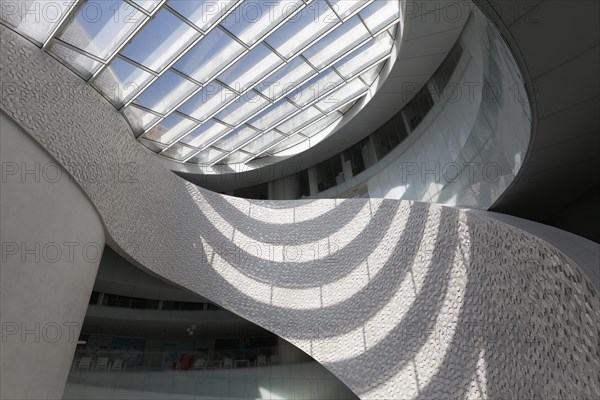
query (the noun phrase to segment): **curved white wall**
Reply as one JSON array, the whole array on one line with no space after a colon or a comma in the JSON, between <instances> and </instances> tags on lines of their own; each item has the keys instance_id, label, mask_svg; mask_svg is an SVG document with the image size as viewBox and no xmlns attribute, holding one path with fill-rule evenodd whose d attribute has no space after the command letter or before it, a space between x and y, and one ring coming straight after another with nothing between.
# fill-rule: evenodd
<instances>
[{"instance_id":1,"label":"curved white wall","mask_svg":"<svg viewBox=\"0 0 600 400\"><path fill-rule=\"evenodd\" d=\"M98 214L89 200L65 170L17 124L0 110L0 140L2 175L0 195L0 227L1 237L0 300L1 335L0 368L0 398L5 399L57 399L61 398L104 246L104 230Z\"/></svg>"},{"instance_id":2,"label":"curved white wall","mask_svg":"<svg viewBox=\"0 0 600 400\"><path fill-rule=\"evenodd\" d=\"M478 398L597 397L600 392L597 367L600 363L595 340L600 324L600 298L585 276L558 251L536 237L496 221L437 206L396 200L326 200L275 202L250 201L223 196L198 188L163 168L138 146L120 115L56 61L2 26L2 36L7 38L1 59L3 82L17 82L29 91L46 82L70 82L81 94L65 97L59 92L41 92L33 105L25 106L16 95L2 96L2 107L54 155L61 159L95 204L104 220L111 243L149 271L195 292L268 329L306 351L333 372L362 398ZM106 167L135 163L128 185L111 179L85 180L90 168L71 168L92 161Z\"/></svg>"}]
</instances>

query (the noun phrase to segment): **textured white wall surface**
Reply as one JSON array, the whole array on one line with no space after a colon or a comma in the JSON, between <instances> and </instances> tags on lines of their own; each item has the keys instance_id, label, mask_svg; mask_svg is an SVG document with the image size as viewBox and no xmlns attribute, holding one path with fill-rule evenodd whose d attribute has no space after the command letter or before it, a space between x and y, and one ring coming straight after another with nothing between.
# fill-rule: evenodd
<instances>
[{"instance_id":1,"label":"textured white wall surface","mask_svg":"<svg viewBox=\"0 0 600 400\"><path fill-rule=\"evenodd\" d=\"M0 184L0 311L1 331L0 354L0 399L52 399L61 398L104 247L104 229L99 216L91 203L65 170L41 147L14 122L0 110L0 163L2 167L2 176Z\"/></svg>"},{"instance_id":2,"label":"textured white wall surface","mask_svg":"<svg viewBox=\"0 0 600 400\"><path fill-rule=\"evenodd\" d=\"M600 393L600 356L598 337L600 326L600 299L583 274L553 247L529 234L493 220L442 207L405 201L364 199L267 202L232 198L207 191L184 181L162 167L135 141L127 124L113 108L63 66L14 33L1 26L3 42L1 53L3 91L1 107L63 164L95 204L104 222L111 245L151 272L199 294L276 333L307 352L333 372L359 396L366 399L531 398L597 398ZM97 170L120 173L93 174Z\"/></svg>"}]
</instances>

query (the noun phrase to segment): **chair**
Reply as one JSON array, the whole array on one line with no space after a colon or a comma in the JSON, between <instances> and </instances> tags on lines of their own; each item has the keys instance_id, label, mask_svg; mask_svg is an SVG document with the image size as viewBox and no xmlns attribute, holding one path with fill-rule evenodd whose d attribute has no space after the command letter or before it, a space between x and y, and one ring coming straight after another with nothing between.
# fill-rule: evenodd
<instances>
[{"instance_id":1,"label":"chair","mask_svg":"<svg viewBox=\"0 0 600 400\"><path fill-rule=\"evenodd\" d=\"M108 371L108 357L100 357L97 362L95 366L94 370L99 370Z\"/></svg>"},{"instance_id":2,"label":"chair","mask_svg":"<svg viewBox=\"0 0 600 400\"><path fill-rule=\"evenodd\" d=\"M265 366L266 364L266 356L264 355L258 355L256 363L256 366Z\"/></svg>"},{"instance_id":3,"label":"chair","mask_svg":"<svg viewBox=\"0 0 600 400\"><path fill-rule=\"evenodd\" d=\"M270 359L270 363L273 364L278 364L278 355L274 354L275 355L271 355Z\"/></svg>"},{"instance_id":4,"label":"chair","mask_svg":"<svg viewBox=\"0 0 600 400\"><path fill-rule=\"evenodd\" d=\"M91 357L82 357L79 362L77 369L78 370L87 370L89 371L91 367Z\"/></svg>"},{"instance_id":5,"label":"chair","mask_svg":"<svg viewBox=\"0 0 600 400\"><path fill-rule=\"evenodd\" d=\"M110 367L110 371L117 371L121 372L123 369L123 360L121 359L115 359Z\"/></svg>"},{"instance_id":6,"label":"chair","mask_svg":"<svg viewBox=\"0 0 600 400\"><path fill-rule=\"evenodd\" d=\"M193 369L206 369L206 360L202 358L199 358L195 360L193 365Z\"/></svg>"},{"instance_id":7,"label":"chair","mask_svg":"<svg viewBox=\"0 0 600 400\"><path fill-rule=\"evenodd\" d=\"M225 358L223 362L223 368L232 368L233 366L233 360L230 358Z\"/></svg>"}]
</instances>

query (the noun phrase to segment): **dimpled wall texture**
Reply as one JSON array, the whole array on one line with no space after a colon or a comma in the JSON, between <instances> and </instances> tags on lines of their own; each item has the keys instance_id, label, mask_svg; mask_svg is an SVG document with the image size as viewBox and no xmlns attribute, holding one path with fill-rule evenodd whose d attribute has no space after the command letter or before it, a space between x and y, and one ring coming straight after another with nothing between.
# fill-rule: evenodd
<instances>
[{"instance_id":1,"label":"dimpled wall texture","mask_svg":"<svg viewBox=\"0 0 600 400\"><path fill-rule=\"evenodd\" d=\"M403 201L366 199L273 202L238 199L212 193L190 184L163 168L134 138L125 120L98 94L57 61L5 27L1 27L2 109L21 125L65 167L85 191L103 218L111 244L134 262L176 284L196 292L287 339L325 365L362 398L408 399L491 398L597 398L600 393L600 302L597 293L575 265L548 244L524 232L492 220L443 207Z\"/></svg>"}]
</instances>

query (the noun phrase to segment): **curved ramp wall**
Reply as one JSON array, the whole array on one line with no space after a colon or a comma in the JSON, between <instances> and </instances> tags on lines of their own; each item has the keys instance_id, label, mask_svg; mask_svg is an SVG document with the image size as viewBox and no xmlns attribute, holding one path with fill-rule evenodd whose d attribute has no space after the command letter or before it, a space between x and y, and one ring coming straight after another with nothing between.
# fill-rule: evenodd
<instances>
[{"instance_id":1,"label":"curved ramp wall","mask_svg":"<svg viewBox=\"0 0 600 400\"><path fill-rule=\"evenodd\" d=\"M377 197L421 201L488 209L508 187L522 166L530 139L531 125L531 110L518 66L497 30L489 23L481 11L475 8L459 39L463 54L448 84L441 94L440 99L412 134L377 165L367 183L370 197Z\"/></svg>"},{"instance_id":2,"label":"curved ramp wall","mask_svg":"<svg viewBox=\"0 0 600 400\"><path fill-rule=\"evenodd\" d=\"M136 143L126 122L107 102L60 64L16 34L2 27L2 108L66 167L96 206L106 227L107 240L143 268L176 284L189 289L270 330L307 352L329 369L362 398L535 398L544 397L595 398L600 392L598 333L600 329L600 302L596 291L576 266L551 246L531 235L495 221L435 205L391 200L329 200L270 202L250 201L222 196L194 186L166 170ZM97 175L97 169L119 173Z\"/></svg>"}]
</instances>

